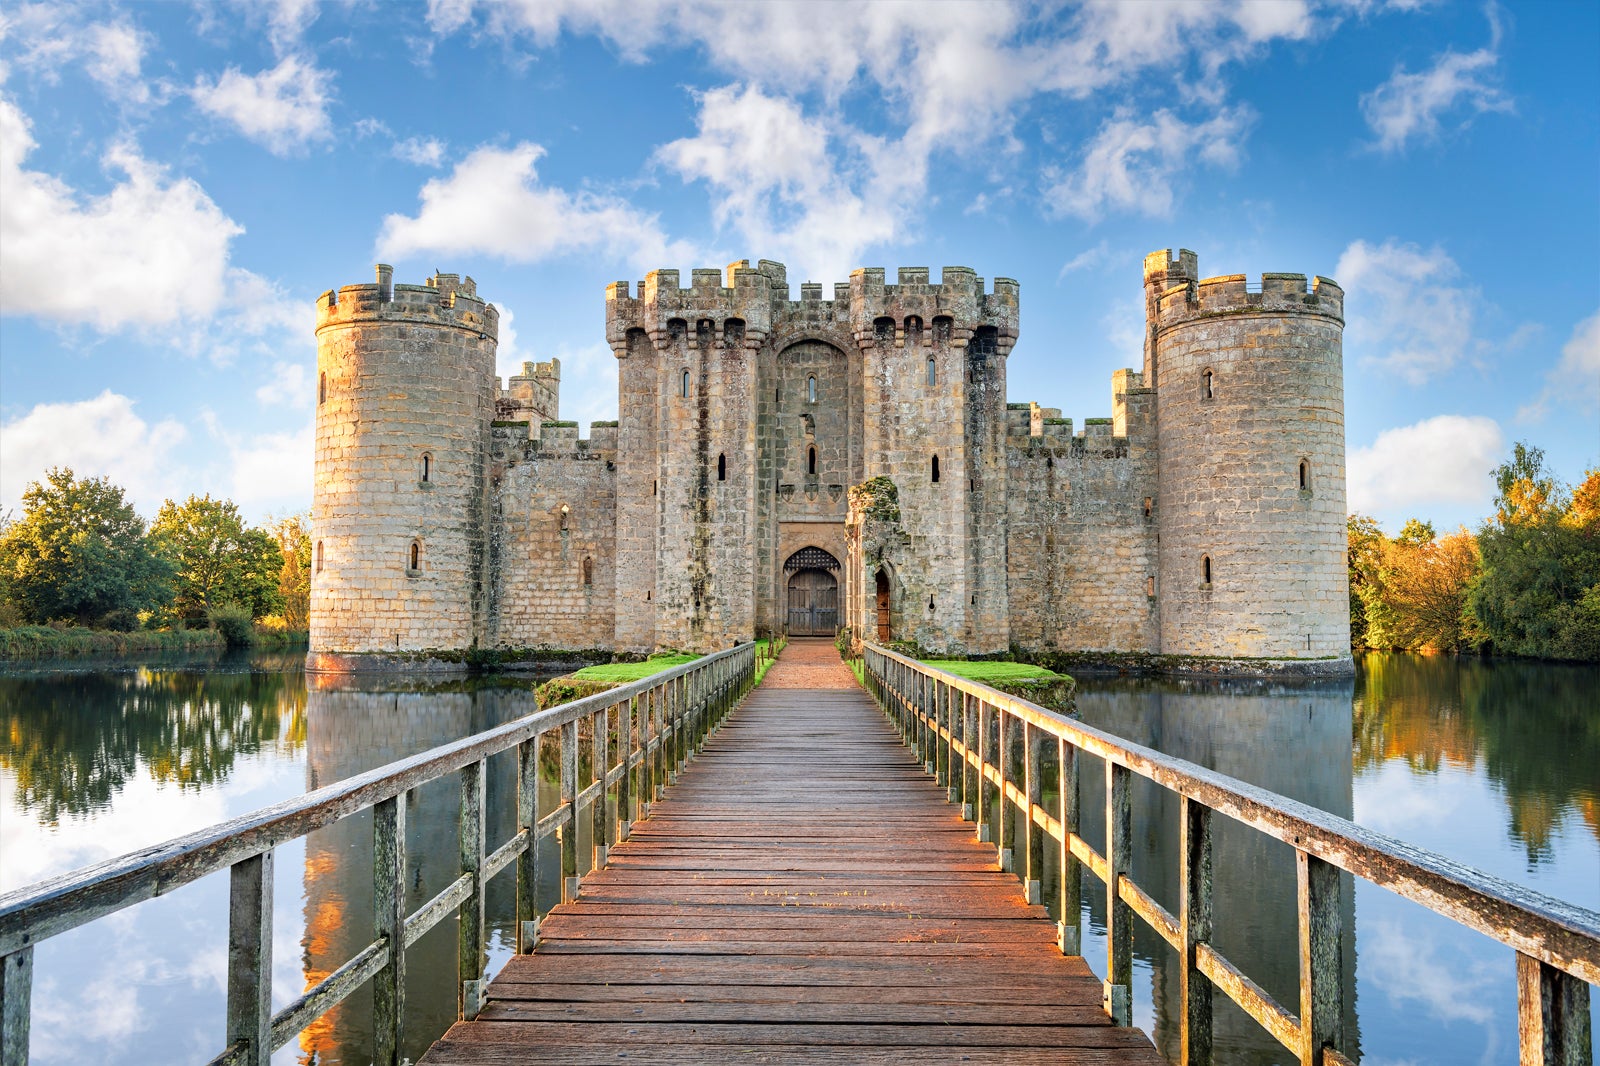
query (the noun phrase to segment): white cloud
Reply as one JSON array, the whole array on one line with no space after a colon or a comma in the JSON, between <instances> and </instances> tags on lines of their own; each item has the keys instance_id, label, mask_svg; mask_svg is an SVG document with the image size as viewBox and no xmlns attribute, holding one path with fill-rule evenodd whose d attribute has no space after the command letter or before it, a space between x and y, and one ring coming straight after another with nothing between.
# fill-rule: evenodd
<instances>
[{"instance_id":1,"label":"white cloud","mask_svg":"<svg viewBox=\"0 0 1600 1066\"><path fill-rule=\"evenodd\" d=\"M1504 448L1504 435L1494 419L1482 416L1441 415L1407 426L1384 430L1370 445L1351 449L1347 461L1347 486L1350 511L1370 514L1392 508L1414 509L1425 504L1470 504L1486 512L1493 493L1491 474Z\"/></svg>"},{"instance_id":2,"label":"white cloud","mask_svg":"<svg viewBox=\"0 0 1600 1066\"><path fill-rule=\"evenodd\" d=\"M581 251L596 251L646 269L690 255L685 247L668 241L654 215L646 214L621 198L582 191L575 193L540 183L535 164L544 154L543 147L525 142L512 148L480 147L463 160L448 177L429 180L420 191L421 206L417 216L387 215L377 242L377 255L386 261L424 253L455 255L487 254L523 264Z\"/></svg>"},{"instance_id":3,"label":"white cloud","mask_svg":"<svg viewBox=\"0 0 1600 1066\"><path fill-rule=\"evenodd\" d=\"M1477 289L1460 284L1460 270L1451 257L1438 247L1427 250L1391 239L1376 247L1361 239L1350 244L1341 256L1334 274L1346 291L1346 343L1362 363L1396 373L1412 384L1420 384L1484 350L1484 344L1475 338Z\"/></svg>"},{"instance_id":4,"label":"white cloud","mask_svg":"<svg viewBox=\"0 0 1600 1066\"><path fill-rule=\"evenodd\" d=\"M410 137L402 141L397 141L391 151L396 158L419 166L438 167L442 165L445 151L445 143L435 138Z\"/></svg>"},{"instance_id":5,"label":"white cloud","mask_svg":"<svg viewBox=\"0 0 1600 1066\"><path fill-rule=\"evenodd\" d=\"M54 81L63 65L81 62L89 76L106 91L109 98L121 104L145 104L153 98L151 86L143 80L141 69L148 39L126 16L110 22L86 21L83 10L67 3L22 4L0 14L0 40L14 41L16 62L20 67L48 81Z\"/></svg>"},{"instance_id":6,"label":"white cloud","mask_svg":"<svg viewBox=\"0 0 1600 1066\"><path fill-rule=\"evenodd\" d=\"M232 66L213 82L200 77L190 92L201 111L232 124L241 134L277 155L287 155L305 149L310 143L330 138L332 130L328 112L332 75L297 55L286 56L276 67L251 76Z\"/></svg>"},{"instance_id":7,"label":"white cloud","mask_svg":"<svg viewBox=\"0 0 1600 1066\"><path fill-rule=\"evenodd\" d=\"M603 342L577 348L561 345L555 354L561 361L561 411L563 419L576 420L586 426L595 420L616 420L618 416L618 361L613 351Z\"/></svg>"},{"instance_id":8,"label":"white cloud","mask_svg":"<svg viewBox=\"0 0 1600 1066\"><path fill-rule=\"evenodd\" d=\"M308 508L311 502L314 459L314 421L296 430L266 433L244 437L224 431L212 418L209 427L226 448L228 459L229 496L248 515L257 520L266 513L284 513Z\"/></svg>"},{"instance_id":9,"label":"white cloud","mask_svg":"<svg viewBox=\"0 0 1600 1066\"><path fill-rule=\"evenodd\" d=\"M255 395L260 402L267 405L282 405L305 408L311 405L314 388L312 383L314 371L305 364L279 361L272 366L271 376L266 383L257 388Z\"/></svg>"},{"instance_id":10,"label":"white cloud","mask_svg":"<svg viewBox=\"0 0 1600 1066\"><path fill-rule=\"evenodd\" d=\"M1237 166L1242 138L1253 121L1253 113L1246 107L1224 109L1204 122L1186 123L1167 110L1158 110L1146 121L1126 110L1106 121L1085 149L1080 167L1068 175L1055 174L1045 193L1046 201L1058 212L1096 221L1109 209L1167 218L1172 213L1175 190L1182 185L1175 178L1199 163L1231 170Z\"/></svg>"},{"instance_id":11,"label":"white cloud","mask_svg":"<svg viewBox=\"0 0 1600 1066\"><path fill-rule=\"evenodd\" d=\"M1568 404L1588 414L1600 409L1600 311L1578 322L1563 347L1560 362L1547 374L1547 384L1537 399L1519 409L1517 415L1518 421L1537 421L1545 417L1551 404Z\"/></svg>"},{"instance_id":12,"label":"white cloud","mask_svg":"<svg viewBox=\"0 0 1600 1066\"><path fill-rule=\"evenodd\" d=\"M1106 261L1110 253L1109 243L1105 240L1101 240L1098 244L1081 252L1064 263L1059 272L1057 278L1058 282L1068 274L1081 270L1095 267Z\"/></svg>"},{"instance_id":13,"label":"white cloud","mask_svg":"<svg viewBox=\"0 0 1600 1066\"><path fill-rule=\"evenodd\" d=\"M1489 47L1468 53L1447 51L1438 56L1430 68L1415 74L1398 65L1388 80L1360 98L1361 113L1377 138L1373 146L1381 152L1401 151L1412 140L1433 140L1439 136L1441 116L1453 112L1466 112L1461 124L1468 125L1473 117L1486 112L1507 112L1513 110L1512 100L1494 83L1497 76L1499 27L1491 12L1492 41Z\"/></svg>"},{"instance_id":14,"label":"white cloud","mask_svg":"<svg viewBox=\"0 0 1600 1066\"><path fill-rule=\"evenodd\" d=\"M715 192L714 215L719 225L733 227L746 247L760 248L792 262L800 274L821 279L845 277L867 247L893 239L905 198L898 195L905 185L876 164L884 146L867 141L841 145L823 121L807 118L795 101L766 95L754 86L727 86L701 94L697 135L661 146L655 158L687 180L704 180Z\"/></svg>"},{"instance_id":15,"label":"white cloud","mask_svg":"<svg viewBox=\"0 0 1600 1066\"><path fill-rule=\"evenodd\" d=\"M22 493L29 483L39 480L50 466L68 466L80 477L104 476L125 489L128 497L146 515L153 514L160 501L171 494L178 480L172 462L174 449L189 436L183 424L168 418L151 425L134 412L134 400L107 390L91 400L37 405L24 415L0 426L0 454L5 457L0 469L0 511L19 510Z\"/></svg>"},{"instance_id":16,"label":"white cloud","mask_svg":"<svg viewBox=\"0 0 1600 1066\"><path fill-rule=\"evenodd\" d=\"M104 331L128 325L154 325L211 313L222 299L230 239L243 232L191 179L170 180L163 168L144 159L130 143L113 146L103 158L106 169L126 175L104 196L85 198L55 177L21 166L35 145L26 116L8 100L0 96L0 272L6 279L0 309L9 314L29 314L64 322L87 322Z\"/></svg>"}]
</instances>

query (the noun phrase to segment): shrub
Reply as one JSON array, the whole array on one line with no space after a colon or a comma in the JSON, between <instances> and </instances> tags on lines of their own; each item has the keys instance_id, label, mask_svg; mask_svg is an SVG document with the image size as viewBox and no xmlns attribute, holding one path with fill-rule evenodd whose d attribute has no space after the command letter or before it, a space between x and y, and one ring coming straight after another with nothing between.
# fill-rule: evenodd
<instances>
[{"instance_id":1,"label":"shrub","mask_svg":"<svg viewBox=\"0 0 1600 1066\"><path fill-rule=\"evenodd\" d=\"M229 603L212 608L208 613L211 627L221 635L228 647L249 647L254 641L255 634L250 610L237 604Z\"/></svg>"},{"instance_id":2,"label":"shrub","mask_svg":"<svg viewBox=\"0 0 1600 1066\"><path fill-rule=\"evenodd\" d=\"M98 628L118 632L131 632L139 629L139 621L138 612L124 608L118 608L108 612L101 617L98 622Z\"/></svg>"}]
</instances>

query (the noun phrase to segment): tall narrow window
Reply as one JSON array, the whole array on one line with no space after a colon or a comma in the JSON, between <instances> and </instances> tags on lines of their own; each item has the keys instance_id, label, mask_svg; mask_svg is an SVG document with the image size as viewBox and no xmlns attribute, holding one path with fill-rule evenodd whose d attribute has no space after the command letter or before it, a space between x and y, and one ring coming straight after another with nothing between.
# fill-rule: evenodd
<instances>
[{"instance_id":1,"label":"tall narrow window","mask_svg":"<svg viewBox=\"0 0 1600 1066\"><path fill-rule=\"evenodd\" d=\"M1143 500L1143 517L1148 520L1152 517L1153 509L1153 497L1145 497Z\"/></svg>"},{"instance_id":2,"label":"tall narrow window","mask_svg":"<svg viewBox=\"0 0 1600 1066\"><path fill-rule=\"evenodd\" d=\"M327 393L327 377L326 372L322 372L319 377L318 404L325 402Z\"/></svg>"},{"instance_id":3,"label":"tall narrow window","mask_svg":"<svg viewBox=\"0 0 1600 1066\"><path fill-rule=\"evenodd\" d=\"M1201 377L1201 395L1202 399L1209 399L1213 398L1213 374L1212 370L1208 368L1203 371Z\"/></svg>"},{"instance_id":4,"label":"tall narrow window","mask_svg":"<svg viewBox=\"0 0 1600 1066\"><path fill-rule=\"evenodd\" d=\"M420 571L420 542L414 541L410 544L409 555L409 569L413 571Z\"/></svg>"},{"instance_id":5,"label":"tall narrow window","mask_svg":"<svg viewBox=\"0 0 1600 1066\"><path fill-rule=\"evenodd\" d=\"M593 586L593 563L591 558L585 557L582 562L581 572L582 576L582 584L585 586Z\"/></svg>"},{"instance_id":6,"label":"tall narrow window","mask_svg":"<svg viewBox=\"0 0 1600 1066\"><path fill-rule=\"evenodd\" d=\"M938 483L940 480L940 466L938 456L934 455L931 460L931 479L932 483Z\"/></svg>"},{"instance_id":7,"label":"tall narrow window","mask_svg":"<svg viewBox=\"0 0 1600 1066\"><path fill-rule=\"evenodd\" d=\"M652 496L656 496L658 493L659 480L652 480Z\"/></svg>"},{"instance_id":8,"label":"tall narrow window","mask_svg":"<svg viewBox=\"0 0 1600 1066\"><path fill-rule=\"evenodd\" d=\"M431 454L426 452L422 454L421 477L421 481L426 483L431 481Z\"/></svg>"},{"instance_id":9,"label":"tall narrow window","mask_svg":"<svg viewBox=\"0 0 1600 1066\"><path fill-rule=\"evenodd\" d=\"M933 387L936 383L936 359L931 356L926 359L926 384Z\"/></svg>"},{"instance_id":10,"label":"tall narrow window","mask_svg":"<svg viewBox=\"0 0 1600 1066\"><path fill-rule=\"evenodd\" d=\"M1147 576L1147 596L1154 597L1156 593L1155 576Z\"/></svg>"},{"instance_id":11,"label":"tall narrow window","mask_svg":"<svg viewBox=\"0 0 1600 1066\"><path fill-rule=\"evenodd\" d=\"M319 573L324 569L324 555L323 542L319 540L316 544L315 557L315 571Z\"/></svg>"},{"instance_id":12,"label":"tall narrow window","mask_svg":"<svg viewBox=\"0 0 1600 1066\"><path fill-rule=\"evenodd\" d=\"M1208 587L1212 582L1212 564L1209 555L1202 556L1202 583Z\"/></svg>"},{"instance_id":13,"label":"tall narrow window","mask_svg":"<svg viewBox=\"0 0 1600 1066\"><path fill-rule=\"evenodd\" d=\"M726 481L726 471L727 467L725 454L719 454L717 462L717 477L718 481Z\"/></svg>"},{"instance_id":14,"label":"tall narrow window","mask_svg":"<svg viewBox=\"0 0 1600 1066\"><path fill-rule=\"evenodd\" d=\"M1299 463L1299 487L1301 491L1306 491L1310 489L1309 478L1309 464L1308 460L1302 459Z\"/></svg>"},{"instance_id":15,"label":"tall narrow window","mask_svg":"<svg viewBox=\"0 0 1600 1066\"><path fill-rule=\"evenodd\" d=\"M559 514L559 529L564 532L569 529L569 505L562 504Z\"/></svg>"},{"instance_id":16,"label":"tall narrow window","mask_svg":"<svg viewBox=\"0 0 1600 1066\"><path fill-rule=\"evenodd\" d=\"M815 447L809 447L807 458L807 471L808 475L815 475L817 472L817 453Z\"/></svg>"},{"instance_id":17,"label":"tall narrow window","mask_svg":"<svg viewBox=\"0 0 1600 1066\"><path fill-rule=\"evenodd\" d=\"M690 394L690 375L688 370L684 369L681 373L680 386L680 395L684 398L688 398Z\"/></svg>"},{"instance_id":18,"label":"tall narrow window","mask_svg":"<svg viewBox=\"0 0 1600 1066\"><path fill-rule=\"evenodd\" d=\"M807 382L807 398L808 402L813 404L817 402L817 384L815 376L809 376Z\"/></svg>"}]
</instances>

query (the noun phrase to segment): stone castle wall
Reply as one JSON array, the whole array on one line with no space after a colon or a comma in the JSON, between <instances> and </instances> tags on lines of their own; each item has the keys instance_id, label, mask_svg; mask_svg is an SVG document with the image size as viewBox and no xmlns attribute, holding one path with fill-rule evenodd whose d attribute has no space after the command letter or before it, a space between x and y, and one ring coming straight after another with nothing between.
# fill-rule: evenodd
<instances>
[{"instance_id":1,"label":"stone castle wall","mask_svg":"<svg viewBox=\"0 0 1600 1066\"><path fill-rule=\"evenodd\" d=\"M495 400L494 366L498 312L477 297L471 280L438 274L425 286L392 285L388 267L378 267L378 283L326 292L317 303L318 399L316 414L311 644L314 652L398 652L471 646L483 637L485 518L484 484L487 441Z\"/></svg>"},{"instance_id":2,"label":"stone castle wall","mask_svg":"<svg viewBox=\"0 0 1600 1066\"><path fill-rule=\"evenodd\" d=\"M496 484L492 547L495 574L491 642L501 648L575 649L611 648L616 637L616 426L594 425L589 440L579 440L577 426L545 425L538 440L528 441L523 425L516 423L495 430L492 470Z\"/></svg>"},{"instance_id":3,"label":"stone castle wall","mask_svg":"<svg viewBox=\"0 0 1600 1066\"><path fill-rule=\"evenodd\" d=\"M606 333L619 364L620 424L596 424L589 440L558 420L560 362L526 363L501 391L493 375L496 317L467 280L440 274L423 287L380 283L327 294L318 308L321 382L314 523L323 567L313 575L312 665L341 666L340 655L482 648L706 651L785 629L790 555L814 546L839 559L839 621L868 639L877 635L879 573L886 579L891 638L954 654L994 654L1011 648L1261 659L1348 659L1344 549L1342 293L1331 281L1290 275L1201 279L1193 252L1156 253L1145 260L1148 325L1142 370L1114 374L1111 418L1089 420L1077 436L1055 409L1006 404L1006 364L1018 334L1018 283L947 266L935 283L926 268L857 270L824 301L822 286L806 282L794 301L781 263L739 261L722 270L661 271L607 288ZM875 479L893 482L894 505L871 518L852 512L850 488Z\"/></svg>"},{"instance_id":4,"label":"stone castle wall","mask_svg":"<svg viewBox=\"0 0 1600 1066\"><path fill-rule=\"evenodd\" d=\"M1146 284L1155 307L1154 332L1158 407L1161 648L1167 654L1262 658L1337 658L1349 655L1342 363L1343 293L1335 283L1319 277L1308 291L1304 275L1264 274L1257 292L1242 275L1200 280L1195 259L1156 253L1146 260Z\"/></svg>"}]
</instances>

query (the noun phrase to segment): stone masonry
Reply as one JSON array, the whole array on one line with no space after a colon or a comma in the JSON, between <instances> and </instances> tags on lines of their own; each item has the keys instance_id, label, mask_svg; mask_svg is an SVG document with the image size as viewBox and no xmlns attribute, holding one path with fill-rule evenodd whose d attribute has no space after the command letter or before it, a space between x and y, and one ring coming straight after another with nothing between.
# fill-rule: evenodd
<instances>
[{"instance_id":1,"label":"stone masonry","mask_svg":"<svg viewBox=\"0 0 1600 1066\"><path fill-rule=\"evenodd\" d=\"M1142 368L1113 375L1112 415L1075 429L1056 409L1006 401L1005 365L1018 336L1019 284L948 266L935 283L926 268L860 269L830 294L809 282L792 298L782 263L737 261L725 270L660 271L606 288L606 339L619 360L620 423L595 423L587 440L558 416L560 363L529 363L501 389L493 376L497 316L468 279L439 274L424 286L394 286L384 265L376 285L348 286L321 298L311 667L332 671L457 661L474 652L709 650L767 634L849 631L854 639L891 639L946 653L1063 652L1221 660L1223 669L1349 670L1344 551L1342 291L1329 279L1277 274L1200 279L1194 252L1158 252L1144 262L1148 325Z\"/></svg>"}]
</instances>

